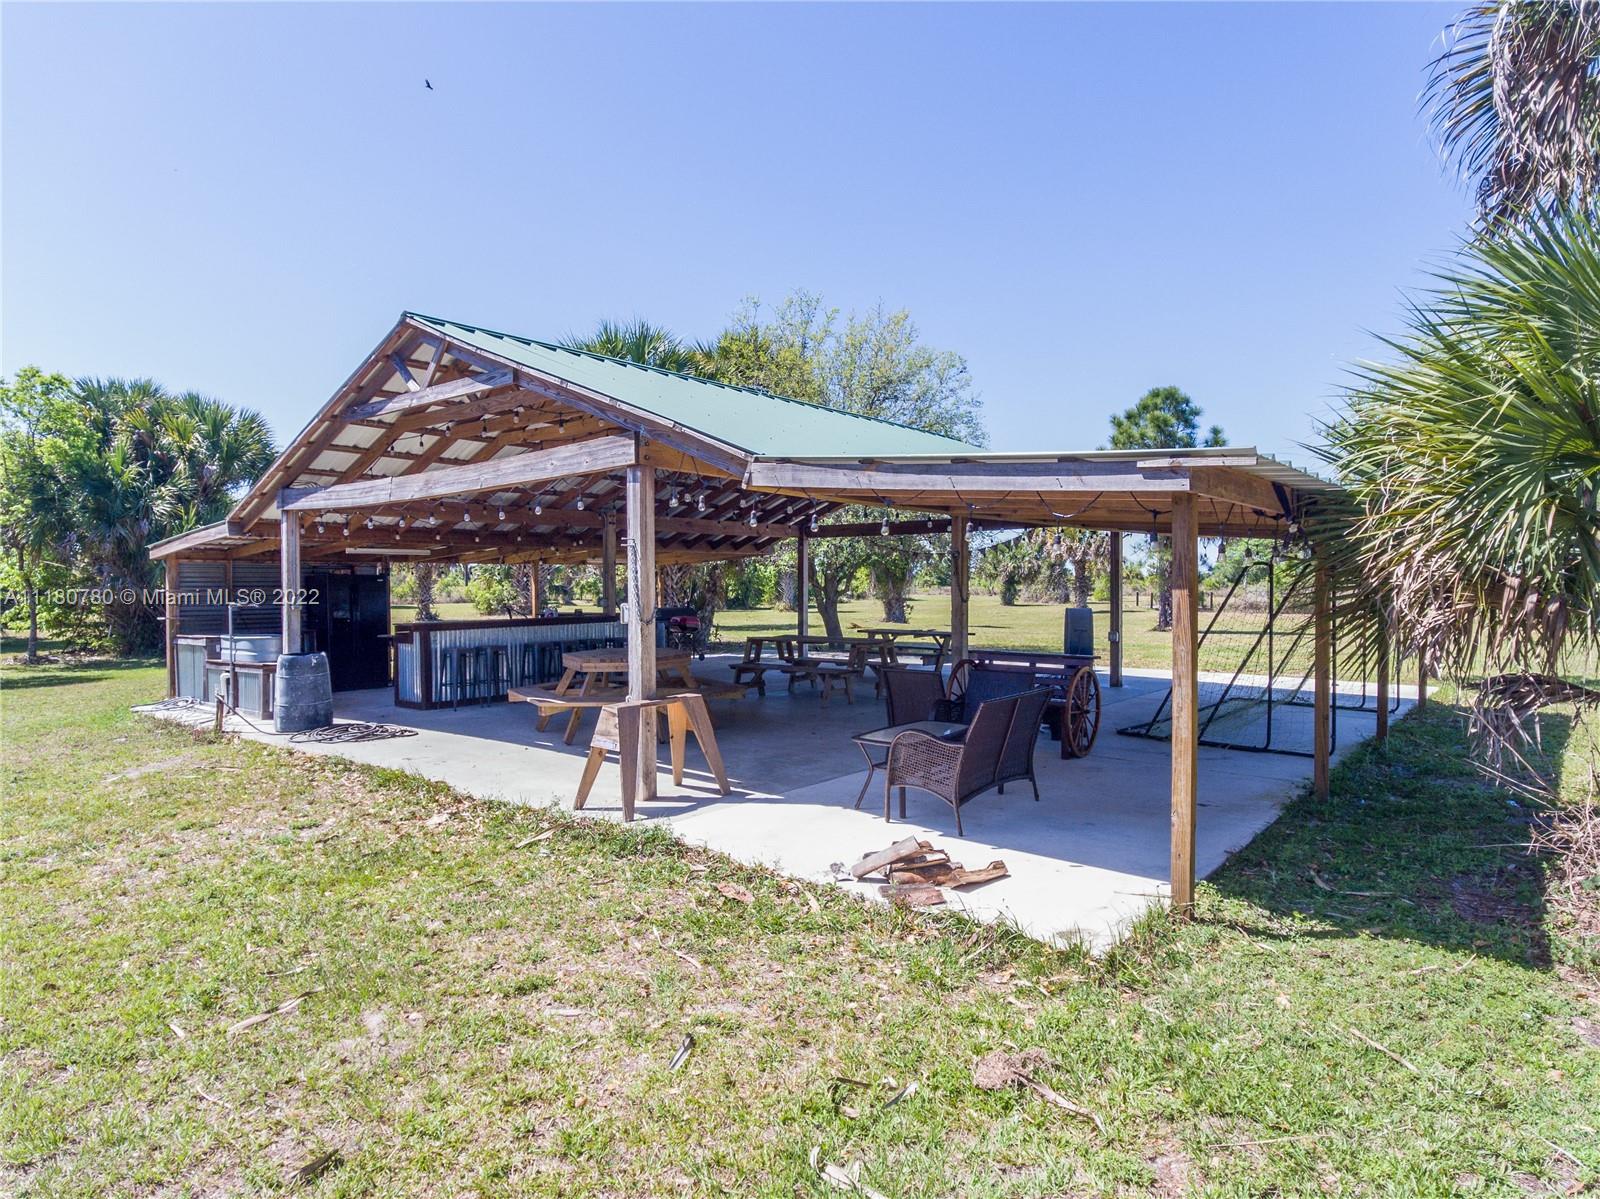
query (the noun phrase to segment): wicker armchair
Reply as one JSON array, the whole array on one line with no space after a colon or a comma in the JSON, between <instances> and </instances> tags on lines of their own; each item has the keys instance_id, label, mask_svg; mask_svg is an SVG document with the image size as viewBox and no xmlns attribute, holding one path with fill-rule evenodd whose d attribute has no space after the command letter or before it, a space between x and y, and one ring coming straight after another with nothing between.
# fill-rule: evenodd
<instances>
[{"instance_id":1,"label":"wicker armchair","mask_svg":"<svg viewBox=\"0 0 1600 1199\"><path fill-rule=\"evenodd\" d=\"M1050 691L1040 687L1020 694L990 700L978 705L963 739L957 743L910 730L895 737L889 748L885 776L885 812L888 816L891 789L898 789L900 814L904 819L907 787L935 793L954 808L958 836L964 836L960 806L993 786L1002 790L1007 781L1028 779L1036 801L1040 798L1033 766L1034 750Z\"/></svg>"},{"instance_id":2,"label":"wicker armchair","mask_svg":"<svg viewBox=\"0 0 1600 1199\"><path fill-rule=\"evenodd\" d=\"M888 726L922 721L935 718L937 709L944 699L944 684L938 672L897 667L885 667L879 672L884 684Z\"/></svg>"}]
</instances>

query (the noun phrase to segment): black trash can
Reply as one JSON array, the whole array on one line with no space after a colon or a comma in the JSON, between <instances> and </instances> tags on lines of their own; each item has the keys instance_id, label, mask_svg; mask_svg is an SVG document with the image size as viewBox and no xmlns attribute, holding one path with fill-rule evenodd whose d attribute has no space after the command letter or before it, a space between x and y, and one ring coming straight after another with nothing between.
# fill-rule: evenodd
<instances>
[{"instance_id":1,"label":"black trash can","mask_svg":"<svg viewBox=\"0 0 1600 1199\"><path fill-rule=\"evenodd\" d=\"M280 733L290 733L325 727L333 724L333 704L328 660L326 654L320 653L280 655L277 661L274 712L275 730Z\"/></svg>"}]
</instances>

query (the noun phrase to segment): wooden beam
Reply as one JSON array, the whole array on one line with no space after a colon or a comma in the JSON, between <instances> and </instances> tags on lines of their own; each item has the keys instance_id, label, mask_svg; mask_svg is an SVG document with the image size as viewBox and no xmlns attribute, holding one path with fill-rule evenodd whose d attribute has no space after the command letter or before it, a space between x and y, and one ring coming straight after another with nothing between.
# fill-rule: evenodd
<instances>
[{"instance_id":1,"label":"wooden beam","mask_svg":"<svg viewBox=\"0 0 1600 1199\"><path fill-rule=\"evenodd\" d=\"M1190 467L1188 474L1192 490L1197 493L1238 505L1276 517L1284 515L1278 493L1267 479L1225 466Z\"/></svg>"},{"instance_id":2,"label":"wooden beam","mask_svg":"<svg viewBox=\"0 0 1600 1199\"><path fill-rule=\"evenodd\" d=\"M339 416L345 421L373 419L394 416L454 400L463 400L512 384L512 373L507 370L497 370L432 385L370 402L353 405L344 409ZM448 414L440 414L440 419L448 419Z\"/></svg>"},{"instance_id":3,"label":"wooden beam","mask_svg":"<svg viewBox=\"0 0 1600 1199\"><path fill-rule=\"evenodd\" d=\"M1198 572L1198 526L1194 496L1186 494L1174 498L1171 573L1173 624L1171 635L1172 673L1171 710L1171 839L1170 874L1172 911L1185 915L1193 908L1195 876L1195 828L1197 808L1198 761L1198 668L1197 664L1199 583Z\"/></svg>"},{"instance_id":4,"label":"wooden beam","mask_svg":"<svg viewBox=\"0 0 1600 1199\"><path fill-rule=\"evenodd\" d=\"M654 699L656 690L656 634L651 593L656 576L655 539L655 468L630 464L626 478L626 591L627 603L624 618L627 641L628 682L627 699L632 702ZM641 723L636 754L631 761L624 757L619 766L634 779L634 795L643 800L656 796L656 710L650 706L638 709Z\"/></svg>"},{"instance_id":5,"label":"wooden beam","mask_svg":"<svg viewBox=\"0 0 1600 1199\"><path fill-rule=\"evenodd\" d=\"M178 630L179 614L178 589L180 585L180 561L175 557L168 557L164 564L164 642L168 681L167 698L175 698L177 693L177 665L175 640Z\"/></svg>"},{"instance_id":6,"label":"wooden beam","mask_svg":"<svg viewBox=\"0 0 1600 1199\"><path fill-rule=\"evenodd\" d=\"M970 552L968 534L968 516L959 513L951 519L951 580L950 584L951 640L951 667L968 658L969 640L969 594Z\"/></svg>"},{"instance_id":7,"label":"wooden beam","mask_svg":"<svg viewBox=\"0 0 1600 1199\"><path fill-rule=\"evenodd\" d=\"M603 514L602 535L602 563L601 570L602 592L602 608L607 613L615 613L617 608L616 572L617 556L617 533L615 512L608 511Z\"/></svg>"},{"instance_id":8,"label":"wooden beam","mask_svg":"<svg viewBox=\"0 0 1600 1199\"><path fill-rule=\"evenodd\" d=\"M337 511L491 491L497 491L574 476L605 472L634 463L637 454L633 437L613 435L464 466L438 468L413 475L364 480L301 491L285 491L279 503L283 511Z\"/></svg>"},{"instance_id":9,"label":"wooden beam","mask_svg":"<svg viewBox=\"0 0 1600 1199\"><path fill-rule=\"evenodd\" d=\"M810 556L809 534L803 530L798 536L797 542L795 594L797 619L796 626L798 635L802 637L808 636L810 599L809 580Z\"/></svg>"},{"instance_id":10,"label":"wooden beam","mask_svg":"<svg viewBox=\"0 0 1600 1199\"><path fill-rule=\"evenodd\" d=\"M1328 798L1331 749L1331 627L1330 582L1328 568L1320 564L1315 567L1313 628L1314 634L1314 700L1313 789L1316 799Z\"/></svg>"},{"instance_id":11,"label":"wooden beam","mask_svg":"<svg viewBox=\"0 0 1600 1199\"><path fill-rule=\"evenodd\" d=\"M397 351L389 355L389 360L405 385L409 392L414 393L421 390L422 386L412 374L407 363Z\"/></svg>"},{"instance_id":12,"label":"wooden beam","mask_svg":"<svg viewBox=\"0 0 1600 1199\"><path fill-rule=\"evenodd\" d=\"M1124 659L1123 648L1123 534L1119 532L1110 532L1108 594L1109 601L1108 622L1108 656L1109 686L1122 688Z\"/></svg>"},{"instance_id":13,"label":"wooden beam","mask_svg":"<svg viewBox=\"0 0 1600 1199\"><path fill-rule=\"evenodd\" d=\"M302 578L301 561L301 516L297 513L287 512L282 515L279 534L282 654L294 655L301 653L303 644L301 597Z\"/></svg>"},{"instance_id":14,"label":"wooden beam","mask_svg":"<svg viewBox=\"0 0 1600 1199\"><path fill-rule=\"evenodd\" d=\"M990 462L908 463L898 462L815 464L768 460L754 461L745 473L745 488L804 491L825 499L830 492L861 492L872 496L924 491L942 494L950 500L973 493L1042 492L1120 492L1159 493L1188 492L1190 485L1186 475L1170 469L1143 470L1135 463L1079 459L1047 462Z\"/></svg>"},{"instance_id":15,"label":"wooden beam","mask_svg":"<svg viewBox=\"0 0 1600 1199\"><path fill-rule=\"evenodd\" d=\"M251 527L272 504L281 489L296 478L346 426L339 412L353 397L377 386L374 380L375 369L388 366L382 357L395 347L403 349L418 338L419 329L403 319L333 394L320 411L249 490L230 515L244 529Z\"/></svg>"}]
</instances>

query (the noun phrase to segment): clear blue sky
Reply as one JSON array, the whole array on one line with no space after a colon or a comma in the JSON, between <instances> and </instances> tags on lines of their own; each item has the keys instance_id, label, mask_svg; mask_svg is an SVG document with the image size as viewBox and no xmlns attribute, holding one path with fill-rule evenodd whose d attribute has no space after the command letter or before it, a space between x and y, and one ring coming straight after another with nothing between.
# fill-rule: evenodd
<instances>
[{"instance_id":1,"label":"clear blue sky","mask_svg":"<svg viewBox=\"0 0 1600 1199\"><path fill-rule=\"evenodd\" d=\"M1235 440L1295 456L1336 395L1348 361L1377 351L1369 333L1396 327L1402 291L1457 241L1471 213L1468 192L1441 167L1416 104L1424 68L1454 7L1425 5L785 6L40 5L0 5L3 63L0 372L31 363L70 374L147 375L263 410L282 439L296 432L405 307L549 339L604 317L642 315L688 336L710 336L746 295L773 302L800 286L843 308L908 307L929 343L967 356L997 449L1084 448L1103 443L1109 415L1155 384L1182 385Z\"/></svg>"}]
</instances>

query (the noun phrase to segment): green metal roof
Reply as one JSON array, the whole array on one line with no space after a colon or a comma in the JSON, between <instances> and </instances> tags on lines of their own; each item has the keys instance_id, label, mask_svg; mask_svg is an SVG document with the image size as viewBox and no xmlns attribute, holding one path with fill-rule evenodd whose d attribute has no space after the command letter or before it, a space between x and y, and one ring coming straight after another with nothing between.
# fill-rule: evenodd
<instances>
[{"instance_id":1,"label":"green metal roof","mask_svg":"<svg viewBox=\"0 0 1600 1199\"><path fill-rule=\"evenodd\" d=\"M856 458L911 454L945 455L975 451L975 447L948 437L776 395L754 388L731 386L654 367L408 312L406 317L450 339L676 423L754 455L767 457L844 456Z\"/></svg>"}]
</instances>

